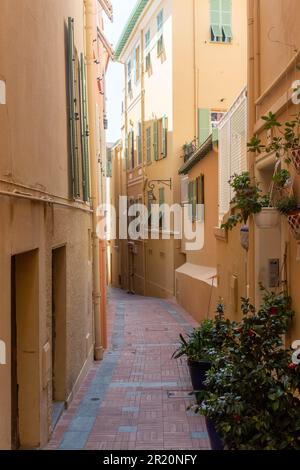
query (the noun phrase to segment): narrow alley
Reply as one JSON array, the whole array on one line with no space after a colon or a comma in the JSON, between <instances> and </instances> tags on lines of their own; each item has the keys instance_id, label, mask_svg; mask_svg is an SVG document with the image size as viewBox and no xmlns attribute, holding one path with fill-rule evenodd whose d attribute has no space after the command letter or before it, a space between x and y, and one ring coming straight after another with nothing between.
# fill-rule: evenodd
<instances>
[{"instance_id":1,"label":"narrow alley","mask_svg":"<svg viewBox=\"0 0 300 470\"><path fill-rule=\"evenodd\" d=\"M179 334L183 332L189 332L196 323L186 312L175 304L164 300L129 295L116 289L111 289L109 296L109 329L110 345L102 363L93 366L69 409L64 412L46 449L133 450L169 450L210 449L204 418L186 410L194 398L190 396L191 386L185 361L176 361L170 357L177 346Z\"/></svg>"}]
</instances>

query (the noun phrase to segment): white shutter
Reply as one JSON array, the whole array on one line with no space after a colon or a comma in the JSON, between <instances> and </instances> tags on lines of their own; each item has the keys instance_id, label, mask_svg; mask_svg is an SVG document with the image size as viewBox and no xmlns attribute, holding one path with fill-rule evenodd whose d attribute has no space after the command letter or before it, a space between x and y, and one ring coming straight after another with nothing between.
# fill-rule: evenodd
<instances>
[{"instance_id":1,"label":"white shutter","mask_svg":"<svg viewBox=\"0 0 300 470\"><path fill-rule=\"evenodd\" d=\"M230 177L234 174L240 174L248 169L247 164L247 99L246 90L243 91L231 108L222 120L219 126L219 219L221 221L230 208L230 201L235 196L228 183Z\"/></svg>"},{"instance_id":2,"label":"white shutter","mask_svg":"<svg viewBox=\"0 0 300 470\"><path fill-rule=\"evenodd\" d=\"M230 177L230 119L226 119L222 121L222 125L219 129L219 218L221 222L225 214L229 211L230 205L230 187L228 182Z\"/></svg>"}]
</instances>

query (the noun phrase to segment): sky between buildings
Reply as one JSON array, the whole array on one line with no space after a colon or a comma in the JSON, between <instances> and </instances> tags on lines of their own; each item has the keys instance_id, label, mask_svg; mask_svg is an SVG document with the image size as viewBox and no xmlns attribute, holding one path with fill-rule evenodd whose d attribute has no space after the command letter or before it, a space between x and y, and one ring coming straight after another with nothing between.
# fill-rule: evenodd
<instances>
[{"instance_id":1,"label":"sky between buildings","mask_svg":"<svg viewBox=\"0 0 300 470\"><path fill-rule=\"evenodd\" d=\"M110 62L106 79L107 105L107 113L109 126L107 133L107 142L116 142L121 136L121 106L123 97L124 81L123 65L114 62ZM112 0L114 12L114 19L113 23L106 19L105 22L105 32L106 36L115 49L120 36L132 10L138 0Z\"/></svg>"}]
</instances>

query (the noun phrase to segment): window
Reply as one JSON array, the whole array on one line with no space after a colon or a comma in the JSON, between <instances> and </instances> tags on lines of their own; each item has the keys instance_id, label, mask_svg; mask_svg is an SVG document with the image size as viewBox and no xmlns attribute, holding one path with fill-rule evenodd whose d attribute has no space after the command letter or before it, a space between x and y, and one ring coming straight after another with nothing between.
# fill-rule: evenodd
<instances>
[{"instance_id":1,"label":"window","mask_svg":"<svg viewBox=\"0 0 300 470\"><path fill-rule=\"evenodd\" d=\"M232 0L210 0L210 16L211 28L210 26L211 41L214 42L230 43L232 39Z\"/></svg>"},{"instance_id":2,"label":"window","mask_svg":"<svg viewBox=\"0 0 300 470\"><path fill-rule=\"evenodd\" d=\"M198 134L199 146L200 146L207 140L211 133L211 113L209 109L203 108L199 108L198 111Z\"/></svg>"},{"instance_id":3,"label":"window","mask_svg":"<svg viewBox=\"0 0 300 470\"><path fill-rule=\"evenodd\" d=\"M132 65L131 58L128 62L127 67L127 72L128 88L128 93L131 94L132 92L132 82L131 78L132 70Z\"/></svg>"},{"instance_id":4,"label":"window","mask_svg":"<svg viewBox=\"0 0 300 470\"><path fill-rule=\"evenodd\" d=\"M151 149L152 151L151 144L151 127L148 127L146 130L146 149L147 163L150 163L152 159L151 156Z\"/></svg>"},{"instance_id":5,"label":"window","mask_svg":"<svg viewBox=\"0 0 300 470\"><path fill-rule=\"evenodd\" d=\"M135 51L135 81L138 82L140 78L140 46L138 46Z\"/></svg>"},{"instance_id":6,"label":"window","mask_svg":"<svg viewBox=\"0 0 300 470\"><path fill-rule=\"evenodd\" d=\"M165 190L164 188L160 188L159 191L159 204L160 208L159 219L159 225L160 229L162 229L164 225L164 210L162 207L165 203Z\"/></svg>"},{"instance_id":7,"label":"window","mask_svg":"<svg viewBox=\"0 0 300 470\"><path fill-rule=\"evenodd\" d=\"M158 57L162 55L164 51L164 43L163 36L162 34L158 40L157 45L157 53Z\"/></svg>"},{"instance_id":8,"label":"window","mask_svg":"<svg viewBox=\"0 0 300 470\"><path fill-rule=\"evenodd\" d=\"M137 142L138 161L138 165L141 165L142 163L142 124L140 123L138 123L138 127Z\"/></svg>"},{"instance_id":9,"label":"window","mask_svg":"<svg viewBox=\"0 0 300 470\"><path fill-rule=\"evenodd\" d=\"M158 33L162 32L163 28L163 10L161 10L157 16L157 29Z\"/></svg>"},{"instance_id":10,"label":"window","mask_svg":"<svg viewBox=\"0 0 300 470\"><path fill-rule=\"evenodd\" d=\"M189 181L188 186L188 194L189 212L189 216L190 220L197 221L203 221L203 216L204 216L203 212L204 198L204 175L201 175L192 181Z\"/></svg>"},{"instance_id":11,"label":"window","mask_svg":"<svg viewBox=\"0 0 300 470\"><path fill-rule=\"evenodd\" d=\"M212 111L211 114L211 125L212 129L213 129L217 128L221 120L225 113L224 112Z\"/></svg>"},{"instance_id":12,"label":"window","mask_svg":"<svg viewBox=\"0 0 300 470\"><path fill-rule=\"evenodd\" d=\"M154 121L153 122L153 146L154 160L156 160L156 162L159 158L159 149L158 130L158 121L156 120Z\"/></svg>"},{"instance_id":13,"label":"window","mask_svg":"<svg viewBox=\"0 0 300 470\"><path fill-rule=\"evenodd\" d=\"M112 176L112 149L108 147L107 152L106 170L106 177L111 178Z\"/></svg>"},{"instance_id":14,"label":"window","mask_svg":"<svg viewBox=\"0 0 300 470\"><path fill-rule=\"evenodd\" d=\"M163 53L164 49L163 30L163 24L164 20L163 15L163 10L161 10L158 15L157 18L157 32L158 36L157 47L157 55L159 56Z\"/></svg>"},{"instance_id":15,"label":"window","mask_svg":"<svg viewBox=\"0 0 300 470\"><path fill-rule=\"evenodd\" d=\"M165 115L162 119L161 135L162 149L161 154L163 158L166 158L167 156L167 151L168 133L168 120L166 116Z\"/></svg>"},{"instance_id":16,"label":"window","mask_svg":"<svg viewBox=\"0 0 300 470\"><path fill-rule=\"evenodd\" d=\"M150 32L150 28L145 34L145 50L148 51L150 47L151 37Z\"/></svg>"},{"instance_id":17,"label":"window","mask_svg":"<svg viewBox=\"0 0 300 470\"><path fill-rule=\"evenodd\" d=\"M146 60L145 66L146 72L150 72L151 70L151 54L149 51L146 56L145 62Z\"/></svg>"}]
</instances>

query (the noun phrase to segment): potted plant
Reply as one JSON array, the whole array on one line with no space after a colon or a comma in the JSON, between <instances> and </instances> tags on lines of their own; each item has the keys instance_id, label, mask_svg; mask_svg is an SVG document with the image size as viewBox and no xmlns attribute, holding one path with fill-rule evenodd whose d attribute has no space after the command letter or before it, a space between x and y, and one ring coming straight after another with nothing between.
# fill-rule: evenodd
<instances>
[{"instance_id":1,"label":"potted plant","mask_svg":"<svg viewBox=\"0 0 300 470\"><path fill-rule=\"evenodd\" d=\"M296 118L286 122L283 124L278 122L275 114L271 112L267 115L262 117L262 119L265 123L264 129L272 134L268 144L262 144L262 141L255 135L248 144L248 150L251 152L260 154L263 152L267 153L275 152L276 158L281 159L283 158L286 163L292 163L297 173L300 174L300 113L294 117Z\"/></svg>"},{"instance_id":2,"label":"potted plant","mask_svg":"<svg viewBox=\"0 0 300 470\"><path fill-rule=\"evenodd\" d=\"M276 165L275 172L273 176L272 181L270 192L266 195L260 198L261 210L260 212L254 215L255 219L256 226L261 229L271 229L276 227L279 223L279 213L273 201L277 199L278 195L282 195L286 187L288 187L291 181L291 177L289 171L284 169L277 170L278 165Z\"/></svg>"},{"instance_id":3,"label":"potted plant","mask_svg":"<svg viewBox=\"0 0 300 470\"><path fill-rule=\"evenodd\" d=\"M186 356L194 393L203 389L207 371L211 368L211 363L210 350L211 346L210 342L213 326L213 320L204 320L199 327L194 329L191 334L190 333L186 339L180 334L180 339L181 343L178 349L174 353L172 357L176 359Z\"/></svg>"},{"instance_id":4,"label":"potted plant","mask_svg":"<svg viewBox=\"0 0 300 470\"><path fill-rule=\"evenodd\" d=\"M300 379L300 367L291 361L291 351L283 348L283 336L287 333L293 314L291 307L291 300L284 292L277 295L265 291L263 303L258 313L247 299L242 299L243 320L234 327L235 332L230 347L225 349L215 359L214 364L208 373L206 383L207 389L201 392L202 399L198 406L198 411L212 421L222 438L225 448L229 450L279 450L300 449L300 410L299 401Z\"/></svg>"},{"instance_id":5,"label":"potted plant","mask_svg":"<svg viewBox=\"0 0 300 470\"><path fill-rule=\"evenodd\" d=\"M252 179L249 172L244 172L239 175L235 174L230 178L229 183L234 192L234 196L231 202L232 212L226 223L222 224L221 228L231 230L240 223L242 224L241 231L241 244L247 251L249 244L249 230L247 223L250 215L259 213L262 208L260 200L260 191L258 183Z\"/></svg>"},{"instance_id":6,"label":"potted plant","mask_svg":"<svg viewBox=\"0 0 300 470\"><path fill-rule=\"evenodd\" d=\"M287 217L287 219L291 232L296 240L300 241L300 205L297 201L294 196L287 196L280 199L277 203L277 208L280 213Z\"/></svg>"}]
</instances>

